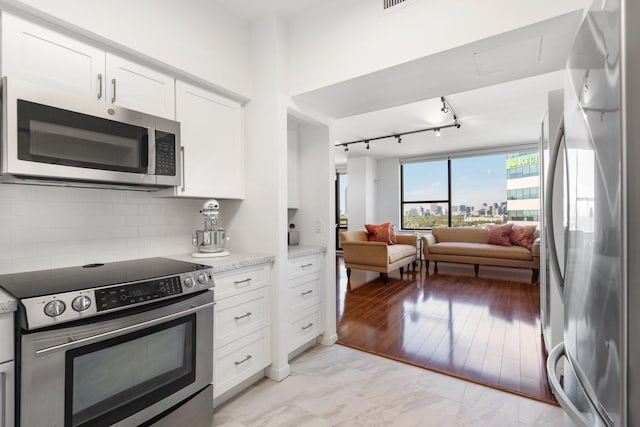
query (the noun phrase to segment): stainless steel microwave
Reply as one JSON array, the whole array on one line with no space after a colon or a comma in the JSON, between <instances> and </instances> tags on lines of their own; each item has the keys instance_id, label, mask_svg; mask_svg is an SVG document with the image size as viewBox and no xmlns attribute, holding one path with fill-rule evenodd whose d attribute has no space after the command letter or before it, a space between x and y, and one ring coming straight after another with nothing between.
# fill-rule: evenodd
<instances>
[{"instance_id":1,"label":"stainless steel microwave","mask_svg":"<svg viewBox=\"0 0 640 427\"><path fill-rule=\"evenodd\" d=\"M31 183L53 185L123 188L152 190L181 184L180 137L180 124L174 121L67 94L29 83L4 77L1 82L2 110L2 146L0 162L1 181L9 183Z\"/></svg>"}]
</instances>

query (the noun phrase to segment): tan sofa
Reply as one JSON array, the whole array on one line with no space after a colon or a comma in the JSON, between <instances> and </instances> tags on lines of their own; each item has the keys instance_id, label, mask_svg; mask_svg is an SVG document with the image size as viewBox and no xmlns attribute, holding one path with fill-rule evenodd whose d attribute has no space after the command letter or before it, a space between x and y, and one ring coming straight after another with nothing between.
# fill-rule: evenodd
<instances>
[{"instance_id":1,"label":"tan sofa","mask_svg":"<svg viewBox=\"0 0 640 427\"><path fill-rule=\"evenodd\" d=\"M536 231L535 239L531 249L520 246L505 246L488 244L488 232L486 228L461 227L450 228L443 227L433 229L431 234L422 237L424 259L428 270L430 261L434 261L436 271L438 261L473 264L477 276L479 269L479 265L485 265L524 268L532 269L532 283L538 282L540 263L540 255L539 232Z\"/></svg>"},{"instance_id":2,"label":"tan sofa","mask_svg":"<svg viewBox=\"0 0 640 427\"><path fill-rule=\"evenodd\" d=\"M404 266L408 267L411 263L415 272L417 254L416 243L416 236L409 236L397 235L397 244L389 245L383 242L372 241L368 241L368 233L365 231L348 231L344 232L340 232L340 240L343 250L345 266L347 270L347 277L350 279L351 269L374 271L379 272L385 282L389 273L399 269L401 277L404 273Z\"/></svg>"}]
</instances>

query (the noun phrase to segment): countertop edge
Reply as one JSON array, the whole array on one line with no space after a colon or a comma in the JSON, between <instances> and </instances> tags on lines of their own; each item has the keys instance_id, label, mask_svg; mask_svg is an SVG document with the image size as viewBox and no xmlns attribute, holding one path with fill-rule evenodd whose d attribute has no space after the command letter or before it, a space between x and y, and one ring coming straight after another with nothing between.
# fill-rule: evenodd
<instances>
[{"instance_id":1,"label":"countertop edge","mask_svg":"<svg viewBox=\"0 0 640 427\"><path fill-rule=\"evenodd\" d=\"M327 252L327 248L324 246L318 246L304 245L302 246L296 245L294 246L288 246L288 259L293 259L305 256L319 254L323 254Z\"/></svg>"},{"instance_id":2,"label":"countertop edge","mask_svg":"<svg viewBox=\"0 0 640 427\"><path fill-rule=\"evenodd\" d=\"M228 256L215 258L195 258L190 255L192 254L182 254L167 256L167 258L211 266L213 273L219 273L232 270L244 268L266 263L273 263L275 260L275 256L262 254L232 253Z\"/></svg>"},{"instance_id":3,"label":"countertop edge","mask_svg":"<svg viewBox=\"0 0 640 427\"><path fill-rule=\"evenodd\" d=\"M17 311L17 300L9 294L4 291L4 290L0 288L0 314L5 313L9 313Z\"/></svg>"}]
</instances>

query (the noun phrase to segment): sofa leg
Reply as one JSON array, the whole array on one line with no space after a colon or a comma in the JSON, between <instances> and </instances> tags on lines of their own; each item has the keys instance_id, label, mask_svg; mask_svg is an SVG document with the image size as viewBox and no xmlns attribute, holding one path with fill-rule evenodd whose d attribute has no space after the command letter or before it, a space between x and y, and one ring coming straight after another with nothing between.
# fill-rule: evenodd
<instances>
[{"instance_id":1,"label":"sofa leg","mask_svg":"<svg viewBox=\"0 0 640 427\"><path fill-rule=\"evenodd\" d=\"M429 268L430 261L429 260L425 260L425 264L427 272L428 272Z\"/></svg>"},{"instance_id":2,"label":"sofa leg","mask_svg":"<svg viewBox=\"0 0 640 427\"><path fill-rule=\"evenodd\" d=\"M404 267L400 267L399 269L401 278L402 280L404 273Z\"/></svg>"},{"instance_id":3,"label":"sofa leg","mask_svg":"<svg viewBox=\"0 0 640 427\"><path fill-rule=\"evenodd\" d=\"M417 262L415 261L412 262L413 271L414 271L416 270Z\"/></svg>"},{"instance_id":4,"label":"sofa leg","mask_svg":"<svg viewBox=\"0 0 640 427\"><path fill-rule=\"evenodd\" d=\"M478 276L479 268L479 264L474 264L475 277L476 276Z\"/></svg>"},{"instance_id":5,"label":"sofa leg","mask_svg":"<svg viewBox=\"0 0 640 427\"><path fill-rule=\"evenodd\" d=\"M388 274L384 273L380 273L380 277L382 281L382 282L386 284L388 279Z\"/></svg>"},{"instance_id":6,"label":"sofa leg","mask_svg":"<svg viewBox=\"0 0 640 427\"><path fill-rule=\"evenodd\" d=\"M351 268L348 268L346 269L348 281L350 280L351 270Z\"/></svg>"},{"instance_id":7,"label":"sofa leg","mask_svg":"<svg viewBox=\"0 0 640 427\"><path fill-rule=\"evenodd\" d=\"M539 269L532 269L532 282L533 284L538 283L539 279Z\"/></svg>"},{"instance_id":8,"label":"sofa leg","mask_svg":"<svg viewBox=\"0 0 640 427\"><path fill-rule=\"evenodd\" d=\"M437 261L434 261L434 273L437 272L438 268L438 266Z\"/></svg>"}]
</instances>

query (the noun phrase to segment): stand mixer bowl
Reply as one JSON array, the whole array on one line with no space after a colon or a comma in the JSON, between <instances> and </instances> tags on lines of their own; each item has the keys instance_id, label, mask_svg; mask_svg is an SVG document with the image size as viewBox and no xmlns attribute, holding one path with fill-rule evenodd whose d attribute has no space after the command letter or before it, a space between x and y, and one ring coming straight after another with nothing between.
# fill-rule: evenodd
<instances>
[{"instance_id":1,"label":"stand mixer bowl","mask_svg":"<svg viewBox=\"0 0 640 427\"><path fill-rule=\"evenodd\" d=\"M223 251L227 240L229 240L224 229L218 227L218 230L197 230L193 236L193 242L200 252L209 253L214 253Z\"/></svg>"}]
</instances>

